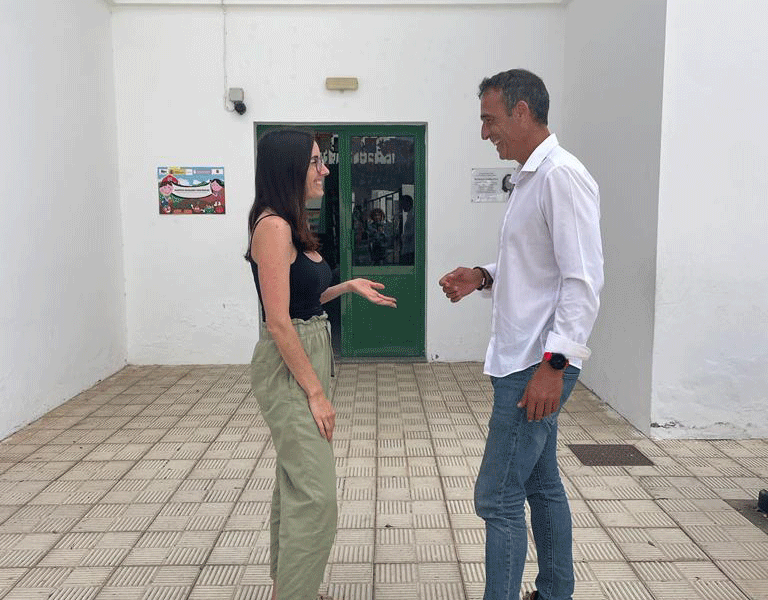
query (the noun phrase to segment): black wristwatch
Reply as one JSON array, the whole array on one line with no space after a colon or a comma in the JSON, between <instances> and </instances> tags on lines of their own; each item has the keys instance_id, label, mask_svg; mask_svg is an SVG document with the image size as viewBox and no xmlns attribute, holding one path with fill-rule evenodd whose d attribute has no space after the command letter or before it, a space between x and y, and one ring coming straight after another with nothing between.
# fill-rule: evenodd
<instances>
[{"instance_id":1,"label":"black wristwatch","mask_svg":"<svg viewBox=\"0 0 768 600\"><path fill-rule=\"evenodd\" d=\"M546 352L543 357L544 361L548 362L551 367L556 370L562 370L567 366L569 362L563 354L559 353Z\"/></svg>"}]
</instances>

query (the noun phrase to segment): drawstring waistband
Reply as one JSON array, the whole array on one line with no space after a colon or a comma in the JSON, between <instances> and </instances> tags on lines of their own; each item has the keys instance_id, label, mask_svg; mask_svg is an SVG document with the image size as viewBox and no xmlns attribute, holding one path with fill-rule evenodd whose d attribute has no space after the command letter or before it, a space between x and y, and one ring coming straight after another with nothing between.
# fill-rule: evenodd
<instances>
[{"instance_id":1,"label":"drawstring waistband","mask_svg":"<svg viewBox=\"0 0 768 600\"><path fill-rule=\"evenodd\" d=\"M331 377L335 377L335 359L332 346L331 324L326 313L314 316L307 320L296 318L291 320L297 332L299 338L315 334L320 334L323 329L327 337L330 355L331 365ZM260 339L274 340L266 325L263 320L260 324Z\"/></svg>"}]
</instances>

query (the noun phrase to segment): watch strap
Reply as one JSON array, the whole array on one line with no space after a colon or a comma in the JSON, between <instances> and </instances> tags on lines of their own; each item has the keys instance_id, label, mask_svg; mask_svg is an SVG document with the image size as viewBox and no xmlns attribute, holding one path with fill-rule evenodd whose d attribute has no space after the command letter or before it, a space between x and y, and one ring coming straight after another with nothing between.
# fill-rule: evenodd
<instances>
[{"instance_id":1,"label":"watch strap","mask_svg":"<svg viewBox=\"0 0 768 600\"><path fill-rule=\"evenodd\" d=\"M493 279L489 273L484 267L476 266L472 268L480 271L482 275L482 280L480 285L475 289L479 291L481 290L488 289L493 285Z\"/></svg>"}]
</instances>

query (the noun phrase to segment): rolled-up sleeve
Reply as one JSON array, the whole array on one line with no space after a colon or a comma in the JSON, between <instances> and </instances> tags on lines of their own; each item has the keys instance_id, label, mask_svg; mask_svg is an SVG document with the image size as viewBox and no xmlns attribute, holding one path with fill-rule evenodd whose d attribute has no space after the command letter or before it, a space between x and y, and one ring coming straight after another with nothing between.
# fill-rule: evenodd
<instances>
[{"instance_id":1,"label":"rolled-up sleeve","mask_svg":"<svg viewBox=\"0 0 768 600\"><path fill-rule=\"evenodd\" d=\"M484 265L482 265L482 268L486 269L492 278L496 279L497 268L497 264L498 263L495 262Z\"/></svg>"}]
</instances>

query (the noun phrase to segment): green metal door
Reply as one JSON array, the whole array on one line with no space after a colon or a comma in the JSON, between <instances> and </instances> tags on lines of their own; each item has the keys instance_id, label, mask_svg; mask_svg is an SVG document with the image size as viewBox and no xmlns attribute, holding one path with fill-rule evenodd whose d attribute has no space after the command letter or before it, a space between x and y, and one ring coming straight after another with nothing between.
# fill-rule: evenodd
<instances>
[{"instance_id":1,"label":"green metal door","mask_svg":"<svg viewBox=\"0 0 768 600\"><path fill-rule=\"evenodd\" d=\"M425 125L330 125L292 123L283 125L305 127L316 131L320 150L329 169L323 201L308 206L310 221L323 245L321 252L341 281L361 277L381 282L386 286L382 293L396 297L399 303L396 309L373 305L352 294L346 294L338 301L327 306L334 332L334 347L341 357L425 357ZM278 125L256 125L256 135Z\"/></svg>"}]
</instances>

